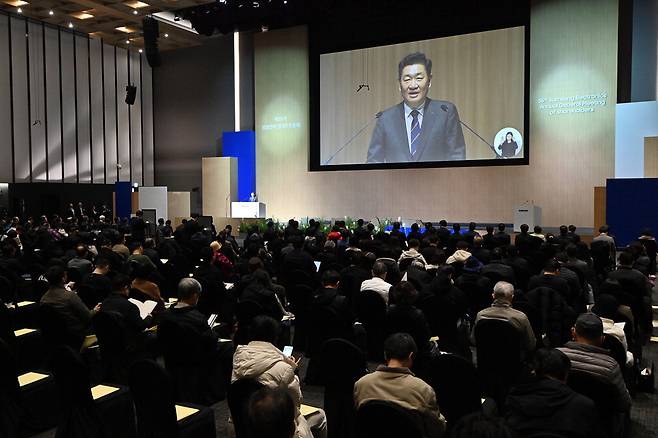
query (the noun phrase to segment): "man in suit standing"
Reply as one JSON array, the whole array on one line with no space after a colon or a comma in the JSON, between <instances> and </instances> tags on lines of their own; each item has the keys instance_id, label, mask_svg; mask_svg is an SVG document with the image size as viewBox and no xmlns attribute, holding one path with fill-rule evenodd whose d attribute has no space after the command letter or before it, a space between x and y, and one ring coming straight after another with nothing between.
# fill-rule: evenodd
<instances>
[{"instance_id":1,"label":"man in suit standing","mask_svg":"<svg viewBox=\"0 0 658 438\"><path fill-rule=\"evenodd\" d=\"M422 53L416 52L406 56L399 62L399 88L404 101L385 110L379 116L371 138L367 156L367 163L386 163L465 160L465 144L457 109L453 103L447 101L433 100L427 97L432 77L431 72L432 62Z\"/></svg>"}]
</instances>

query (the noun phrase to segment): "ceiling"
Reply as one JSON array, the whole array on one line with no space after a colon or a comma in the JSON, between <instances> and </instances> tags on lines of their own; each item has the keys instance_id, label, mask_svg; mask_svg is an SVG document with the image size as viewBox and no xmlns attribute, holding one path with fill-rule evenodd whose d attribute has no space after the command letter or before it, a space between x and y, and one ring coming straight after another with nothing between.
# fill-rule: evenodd
<instances>
[{"instance_id":1,"label":"ceiling","mask_svg":"<svg viewBox=\"0 0 658 438\"><path fill-rule=\"evenodd\" d=\"M209 0L60 0L0 0L0 9L16 15L21 8L21 15L55 25L68 28L71 22L74 30L89 34L93 37L102 38L106 43L117 46L143 48L142 20L145 15L165 11L175 11L208 3ZM163 51L202 44L203 37L160 22L159 49ZM121 27L124 31L116 30Z\"/></svg>"}]
</instances>

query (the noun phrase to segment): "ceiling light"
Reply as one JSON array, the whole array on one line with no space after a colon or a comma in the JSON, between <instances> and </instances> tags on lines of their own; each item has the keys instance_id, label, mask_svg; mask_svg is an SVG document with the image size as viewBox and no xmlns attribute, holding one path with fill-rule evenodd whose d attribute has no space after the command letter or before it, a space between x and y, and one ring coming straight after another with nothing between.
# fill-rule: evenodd
<instances>
[{"instance_id":1,"label":"ceiling light","mask_svg":"<svg viewBox=\"0 0 658 438\"><path fill-rule=\"evenodd\" d=\"M133 9L133 14L136 15L138 15L138 11L135 9L134 11Z\"/></svg>"},{"instance_id":2,"label":"ceiling light","mask_svg":"<svg viewBox=\"0 0 658 438\"><path fill-rule=\"evenodd\" d=\"M166 32L164 35L165 38L168 38L169 36L168 32L167 34Z\"/></svg>"},{"instance_id":3,"label":"ceiling light","mask_svg":"<svg viewBox=\"0 0 658 438\"><path fill-rule=\"evenodd\" d=\"M136 31L135 29L127 26L123 26L115 28L115 30L125 33L129 34L131 33L135 33Z\"/></svg>"},{"instance_id":4,"label":"ceiling light","mask_svg":"<svg viewBox=\"0 0 658 438\"><path fill-rule=\"evenodd\" d=\"M73 17L79 20L84 20L92 18L94 18L94 15L90 12L92 12L92 10L88 10L86 11L76 12L69 14Z\"/></svg>"},{"instance_id":5,"label":"ceiling light","mask_svg":"<svg viewBox=\"0 0 658 438\"><path fill-rule=\"evenodd\" d=\"M140 49L138 51L140 54L144 52L142 51L144 50Z\"/></svg>"},{"instance_id":6,"label":"ceiling light","mask_svg":"<svg viewBox=\"0 0 658 438\"><path fill-rule=\"evenodd\" d=\"M125 42L126 44L130 44L130 40L126 40Z\"/></svg>"},{"instance_id":7,"label":"ceiling light","mask_svg":"<svg viewBox=\"0 0 658 438\"><path fill-rule=\"evenodd\" d=\"M23 11L22 8L19 7L17 10L18 15L19 14L22 14Z\"/></svg>"},{"instance_id":8,"label":"ceiling light","mask_svg":"<svg viewBox=\"0 0 658 438\"><path fill-rule=\"evenodd\" d=\"M24 6L30 4L26 1L18 0L6 0L3 2L11 6L16 7Z\"/></svg>"},{"instance_id":9,"label":"ceiling light","mask_svg":"<svg viewBox=\"0 0 658 438\"><path fill-rule=\"evenodd\" d=\"M134 9L138 9L142 8L150 6L148 5L150 4L140 1L129 1L124 3L125 5Z\"/></svg>"},{"instance_id":10,"label":"ceiling light","mask_svg":"<svg viewBox=\"0 0 658 438\"><path fill-rule=\"evenodd\" d=\"M73 28L74 26L72 22L69 22L68 25L69 28Z\"/></svg>"},{"instance_id":11,"label":"ceiling light","mask_svg":"<svg viewBox=\"0 0 658 438\"><path fill-rule=\"evenodd\" d=\"M53 16L54 15L54 11L52 10L50 10L49 13L50 16Z\"/></svg>"}]
</instances>

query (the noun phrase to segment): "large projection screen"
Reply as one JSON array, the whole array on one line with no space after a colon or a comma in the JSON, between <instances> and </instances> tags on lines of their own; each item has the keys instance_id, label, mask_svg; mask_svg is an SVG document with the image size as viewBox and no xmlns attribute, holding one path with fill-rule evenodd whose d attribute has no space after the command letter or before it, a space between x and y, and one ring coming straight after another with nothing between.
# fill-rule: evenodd
<instances>
[{"instance_id":1,"label":"large projection screen","mask_svg":"<svg viewBox=\"0 0 658 438\"><path fill-rule=\"evenodd\" d=\"M528 164L526 93L527 88L526 55L526 27L515 27L412 42L331 53L323 53L319 57L319 141L312 142L310 170L328 170Z\"/></svg>"}]
</instances>

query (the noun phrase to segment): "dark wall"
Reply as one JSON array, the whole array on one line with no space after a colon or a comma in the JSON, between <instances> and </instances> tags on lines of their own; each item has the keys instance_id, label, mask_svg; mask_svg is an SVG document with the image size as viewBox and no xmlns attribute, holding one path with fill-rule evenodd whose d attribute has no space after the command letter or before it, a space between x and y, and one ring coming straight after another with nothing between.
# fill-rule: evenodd
<instances>
[{"instance_id":1,"label":"dark wall","mask_svg":"<svg viewBox=\"0 0 658 438\"><path fill-rule=\"evenodd\" d=\"M63 214L69 203L76 205L81 201L89 212L92 205L106 205L111 209L114 184L92 184L44 183L35 184L25 183L9 184L9 214L25 218L29 216L37 217L41 215L51 216L55 214Z\"/></svg>"},{"instance_id":2,"label":"dark wall","mask_svg":"<svg viewBox=\"0 0 658 438\"><path fill-rule=\"evenodd\" d=\"M221 151L221 137L224 130L232 131L234 127L233 62L233 35L228 35L209 39L202 46L182 49L162 53L162 66L153 70L155 153L155 185L167 186L170 191L190 191L194 188L202 186L201 173L201 157L218 156ZM198 210L193 200L192 210Z\"/></svg>"}]
</instances>

